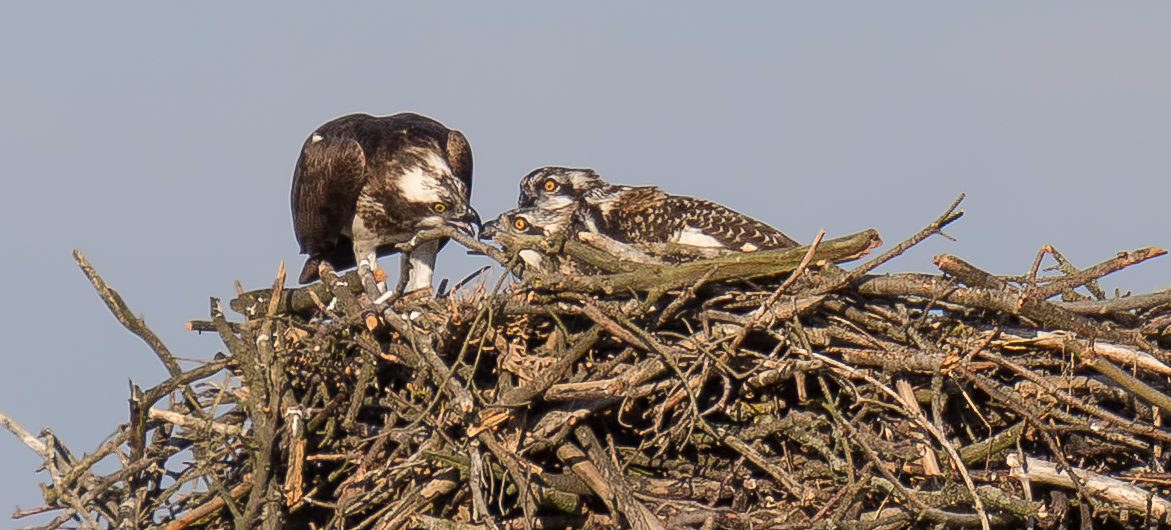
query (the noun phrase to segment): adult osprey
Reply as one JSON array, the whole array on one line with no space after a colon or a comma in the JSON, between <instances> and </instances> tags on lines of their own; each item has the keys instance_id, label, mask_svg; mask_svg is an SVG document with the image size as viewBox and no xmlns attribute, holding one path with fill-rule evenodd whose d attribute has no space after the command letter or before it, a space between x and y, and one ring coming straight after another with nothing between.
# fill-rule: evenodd
<instances>
[{"instance_id":1,"label":"adult osprey","mask_svg":"<svg viewBox=\"0 0 1171 530\"><path fill-rule=\"evenodd\" d=\"M303 254L309 254L298 281L303 284L318 279L318 264L323 260L342 270L364 261L375 269L377 257L397 253L396 244L409 241L417 232L449 224L471 235L473 225L480 226L479 214L469 205L472 176L472 151L463 134L429 118L411 112L379 117L360 113L339 117L320 126L305 140L294 172L291 199L294 229ZM430 286L437 252L447 240L423 243L408 255L411 266L407 291Z\"/></svg>"},{"instance_id":2,"label":"adult osprey","mask_svg":"<svg viewBox=\"0 0 1171 530\"><path fill-rule=\"evenodd\" d=\"M654 186L630 186L610 184L600 178L592 169L550 166L535 169L522 179L518 206L553 209L576 203L587 229L629 244L650 243L673 243L698 247L717 248L743 252L798 246L797 242L771 226L721 205L704 199L669 194Z\"/></svg>"}]
</instances>

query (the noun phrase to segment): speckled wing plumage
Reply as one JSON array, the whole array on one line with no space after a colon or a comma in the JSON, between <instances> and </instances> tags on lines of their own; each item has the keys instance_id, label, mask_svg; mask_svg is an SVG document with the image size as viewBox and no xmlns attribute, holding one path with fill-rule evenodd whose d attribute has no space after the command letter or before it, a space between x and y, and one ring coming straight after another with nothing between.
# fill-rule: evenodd
<instances>
[{"instance_id":1,"label":"speckled wing plumage","mask_svg":"<svg viewBox=\"0 0 1171 530\"><path fill-rule=\"evenodd\" d=\"M676 243L695 246L724 248L737 251L751 251L798 246L797 242L770 226L719 204L703 199L668 194L653 186L638 187L610 186L593 190L585 196L585 210L600 233L628 243Z\"/></svg>"}]
</instances>

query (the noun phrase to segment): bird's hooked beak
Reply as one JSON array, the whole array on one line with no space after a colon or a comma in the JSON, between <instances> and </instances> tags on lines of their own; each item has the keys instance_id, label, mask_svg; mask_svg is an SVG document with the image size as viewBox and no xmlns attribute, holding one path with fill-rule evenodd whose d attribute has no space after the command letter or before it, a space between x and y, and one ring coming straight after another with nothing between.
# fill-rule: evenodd
<instances>
[{"instance_id":1,"label":"bird's hooked beak","mask_svg":"<svg viewBox=\"0 0 1171 530\"><path fill-rule=\"evenodd\" d=\"M450 224L460 231L471 237L475 238L477 232L482 232L483 228L481 222L480 216L476 210L470 206L467 206L463 214L458 217L453 218L449 220ZM473 225L475 228L473 231Z\"/></svg>"},{"instance_id":2,"label":"bird's hooked beak","mask_svg":"<svg viewBox=\"0 0 1171 530\"><path fill-rule=\"evenodd\" d=\"M483 226L478 237L482 240L493 239L498 233L500 229L499 222L499 218L488 221Z\"/></svg>"}]
</instances>

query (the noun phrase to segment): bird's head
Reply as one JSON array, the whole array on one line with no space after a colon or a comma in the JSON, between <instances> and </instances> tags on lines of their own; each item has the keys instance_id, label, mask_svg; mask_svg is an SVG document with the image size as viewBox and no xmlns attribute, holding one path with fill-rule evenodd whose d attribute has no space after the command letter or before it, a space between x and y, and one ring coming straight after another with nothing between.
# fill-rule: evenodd
<instances>
[{"instance_id":1,"label":"bird's head","mask_svg":"<svg viewBox=\"0 0 1171 530\"><path fill-rule=\"evenodd\" d=\"M477 232L483 231L481 219L477 211L466 202L461 206L457 207L456 211L445 219L446 223L454 227L461 232L475 239Z\"/></svg>"},{"instance_id":2,"label":"bird's head","mask_svg":"<svg viewBox=\"0 0 1171 530\"><path fill-rule=\"evenodd\" d=\"M503 243L512 238L523 236L529 236L548 237L553 235L566 233L572 218L574 210L570 208L548 210L541 208L530 207L510 210L502 213L496 218L484 224L481 234L481 238L490 239Z\"/></svg>"},{"instance_id":3,"label":"bird's head","mask_svg":"<svg viewBox=\"0 0 1171 530\"><path fill-rule=\"evenodd\" d=\"M607 185L592 168L572 168L556 166L547 166L535 169L522 178L520 185L520 195L517 205L522 208L533 207L548 209L556 209L577 202L588 190Z\"/></svg>"},{"instance_id":4,"label":"bird's head","mask_svg":"<svg viewBox=\"0 0 1171 530\"><path fill-rule=\"evenodd\" d=\"M403 171L397 180L396 196L401 200L394 206L412 214L405 217L415 220L413 230L421 230L450 225L474 238L475 231L481 228L481 220L479 214L470 204L470 193L465 183L451 174L444 165L434 164L422 164Z\"/></svg>"},{"instance_id":5,"label":"bird's head","mask_svg":"<svg viewBox=\"0 0 1171 530\"><path fill-rule=\"evenodd\" d=\"M539 219L540 209L534 208L519 208L501 213L498 217L485 223L481 232L481 238L495 240L499 242L510 237L523 236L545 236L546 232Z\"/></svg>"}]
</instances>

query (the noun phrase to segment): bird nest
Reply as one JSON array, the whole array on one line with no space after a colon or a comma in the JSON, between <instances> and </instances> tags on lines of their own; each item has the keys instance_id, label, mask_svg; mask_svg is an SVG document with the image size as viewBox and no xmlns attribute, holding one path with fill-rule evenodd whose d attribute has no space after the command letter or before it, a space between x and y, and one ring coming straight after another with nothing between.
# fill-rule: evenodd
<instances>
[{"instance_id":1,"label":"bird nest","mask_svg":"<svg viewBox=\"0 0 1171 530\"><path fill-rule=\"evenodd\" d=\"M219 333L227 351L186 370L79 254L79 263L118 319L151 346L173 376L151 389L132 388L130 417L95 451L78 458L47 430L39 438L0 418L45 460L45 506L15 514L55 513L47 528L431 528L899 528L1127 526L1166 524L1169 508L1166 445L1171 438L1162 418L1170 408L1171 292L1107 298L1095 279L1166 252L1151 248L1127 252L1081 271L1046 246L1025 277L995 276L948 254L934 259L942 274L870 274L871 270L960 218L956 205L904 243L847 271L834 264L863 257L879 240L874 230L793 249L721 256L672 265L628 263L580 242L536 242L547 253L563 252L600 266L596 275L530 274L475 282L434 296L406 295L375 305L357 276L324 270L322 283L286 290L282 271L272 289L240 293L229 305L242 316L230 320L213 298L210 320L190 322L191 329ZM511 267L516 258L456 233L440 232ZM115 459L118 470L101 474L93 465ZM1037 271L1047 254L1060 271Z\"/></svg>"}]
</instances>

